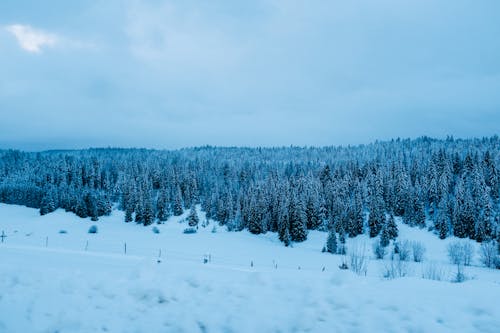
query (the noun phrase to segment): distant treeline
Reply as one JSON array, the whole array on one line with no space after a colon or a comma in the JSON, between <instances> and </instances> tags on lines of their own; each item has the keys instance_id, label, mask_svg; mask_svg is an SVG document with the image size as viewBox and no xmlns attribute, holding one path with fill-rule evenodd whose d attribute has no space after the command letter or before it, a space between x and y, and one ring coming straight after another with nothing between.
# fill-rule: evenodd
<instances>
[{"instance_id":1,"label":"distant treeline","mask_svg":"<svg viewBox=\"0 0 500 333\"><path fill-rule=\"evenodd\" d=\"M438 140L425 137L414 140L395 140L358 146L310 148L291 147L273 148L219 148L210 146L169 151L137 149L93 149L77 151L52 151L33 153L10 150L0 151L0 202L39 208L42 215L61 208L95 220L100 216L109 214L114 204L125 213L125 222L136 222L145 225L164 222L172 215L179 215L199 203L207 216L232 230L248 229L252 233L278 232L284 244L306 240L309 229L332 230L353 237L366 231L373 237L379 234L393 216L401 216L406 224L431 228L442 238L452 235L471 238L479 241L499 237L500 155L500 139L495 136L490 138L461 140L452 139Z\"/></svg>"}]
</instances>

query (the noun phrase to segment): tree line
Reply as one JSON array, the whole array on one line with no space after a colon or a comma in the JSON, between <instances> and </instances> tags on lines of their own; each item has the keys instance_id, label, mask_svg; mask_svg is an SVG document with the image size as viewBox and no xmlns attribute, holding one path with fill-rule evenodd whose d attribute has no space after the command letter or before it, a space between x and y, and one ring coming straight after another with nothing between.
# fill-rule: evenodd
<instances>
[{"instance_id":1,"label":"tree line","mask_svg":"<svg viewBox=\"0 0 500 333\"><path fill-rule=\"evenodd\" d=\"M246 229L252 233L277 232L285 245L306 240L309 230L330 230L344 237L353 237L367 231L372 238L383 233L385 238L394 233L394 216L399 216L409 225L429 228L443 239L451 235L482 241L500 237L500 139L495 136L481 139L455 139L451 137L441 140L424 137L413 140L398 139L364 145L340 147L291 147L269 148L203 147L174 150L118 149L110 148L66 151L24 152L13 150L0 150L0 202L38 208L43 216L59 208L96 220L101 216L110 214L113 207L125 211L125 221L147 225L166 222L171 215L179 216L199 203L207 216L234 231Z\"/></svg>"}]
</instances>

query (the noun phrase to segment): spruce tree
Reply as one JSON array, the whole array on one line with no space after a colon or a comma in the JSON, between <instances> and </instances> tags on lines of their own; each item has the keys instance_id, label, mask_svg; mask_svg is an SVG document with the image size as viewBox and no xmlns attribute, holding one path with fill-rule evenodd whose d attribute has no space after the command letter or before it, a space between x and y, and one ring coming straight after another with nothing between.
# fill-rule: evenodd
<instances>
[{"instance_id":1,"label":"spruce tree","mask_svg":"<svg viewBox=\"0 0 500 333\"><path fill-rule=\"evenodd\" d=\"M150 197L147 197L145 200L142 213L142 221L144 226L147 226L152 224L153 223L155 218L155 214L152 201Z\"/></svg>"},{"instance_id":2,"label":"spruce tree","mask_svg":"<svg viewBox=\"0 0 500 333\"><path fill-rule=\"evenodd\" d=\"M391 235L389 229L389 225L387 224L385 224L382 229L380 237L380 246L384 247L384 248L388 246L390 242L391 239Z\"/></svg>"},{"instance_id":3,"label":"spruce tree","mask_svg":"<svg viewBox=\"0 0 500 333\"><path fill-rule=\"evenodd\" d=\"M393 214L389 214L391 215L386 219L385 226L386 231L388 239L396 239L398 236L398 228L396 224L394 215Z\"/></svg>"},{"instance_id":4,"label":"spruce tree","mask_svg":"<svg viewBox=\"0 0 500 333\"><path fill-rule=\"evenodd\" d=\"M197 226L199 222L199 218L194 205L192 205L188 217L188 225L192 227L196 227Z\"/></svg>"},{"instance_id":5,"label":"spruce tree","mask_svg":"<svg viewBox=\"0 0 500 333\"><path fill-rule=\"evenodd\" d=\"M182 199L181 191L179 186L176 187L176 188L173 205L173 212L174 216L179 216L183 214L183 210Z\"/></svg>"},{"instance_id":6,"label":"spruce tree","mask_svg":"<svg viewBox=\"0 0 500 333\"><path fill-rule=\"evenodd\" d=\"M290 227L290 234L292 241L299 242L305 241L307 238L307 218L303 201L298 200L296 195L293 195L290 207L289 223Z\"/></svg>"},{"instance_id":7,"label":"spruce tree","mask_svg":"<svg viewBox=\"0 0 500 333\"><path fill-rule=\"evenodd\" d=\"M337 252L337 239L334 227L329 229L326 245L326 249L328 253L329 252L333 254L336 254Z\"/></svg>"},{"instance_id":8,"label":"spruce tree","mask_svg":"<svg viewBox=\"0 0 500 333\"><path fill-rule=\"evenodd\" d=\"M385 219L384 213L381 206L379 202L375 200L372 204L368 220L369 232L370 237L375 237L379 234Z\"/></svg>"},{"instance_id":9,"label":"spruce tree","mask_svg":"<svg viewBox=\"0 0 500 333\"><path fill-rule=\"evenodd\" d=\"M43 197L41 203L40 211L40 215L45 215L54 211L55 211L56 207L54 198L53 193L53 191L49 190Z\"/></svg>"}]
</instances>

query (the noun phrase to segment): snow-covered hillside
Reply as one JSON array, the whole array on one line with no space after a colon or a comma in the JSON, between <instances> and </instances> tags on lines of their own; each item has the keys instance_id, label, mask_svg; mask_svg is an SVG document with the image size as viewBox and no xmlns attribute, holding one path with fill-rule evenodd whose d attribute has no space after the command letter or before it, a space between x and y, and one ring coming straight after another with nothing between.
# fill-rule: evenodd
<instances>
[{"instance_id":1,"label":"snow-covered hillside","mask_svg":"<svg viewBox=\"0 0 500 333\"><path fill-rule=\"evenodd\" d=\"M464 272L470 279L463 283L450 283L456 268L448 264L446 248L452 237L442 241L428 231L399 224L400 239L418 240L424 243L427 249L424 262L407 264L408 277L388 280L381 277L389 261L369 260L366 276L338 269L343 257L320 252L326 240L326 233L311 231L306 241L286 249L274 233L256 236L245 231L236 233L226 231L212 222L194 234L184 234L187 223L179 223L185 216L171 218L167 223L155 226L160 232L155 234L151 228L123 222L123 212L116 211L95 223L60 210L41 217L37 209L0 204L0 234L3 230L7 236L0 246L0 332L302 332L498 332L500 328L500 271L479 267L477 243L473 265ZM363 235L347 243L348 249L365 247L367 255L372 256L371 240ZM439 268L442 281L423 279L422 275L430 266ZM94 224L98 226L97 234L88 234L88 228Z\"/></svg>"}]
</instances>

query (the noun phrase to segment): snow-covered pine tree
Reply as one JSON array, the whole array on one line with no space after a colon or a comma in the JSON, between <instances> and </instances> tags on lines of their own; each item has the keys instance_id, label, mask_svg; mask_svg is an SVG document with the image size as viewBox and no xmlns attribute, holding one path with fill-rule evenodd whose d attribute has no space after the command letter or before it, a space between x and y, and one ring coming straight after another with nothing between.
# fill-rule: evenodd
<instances>
[{"instance_id":1,"label":"snow-covered pine tree","mask_svg":"<svg viewBox=\"0 0 500 333\"><path fill-rule=\"evenodd\" d=\"M196 227L197 226L199 222L199 218L194 205L192 205L187 219L188 221L188 225L192 227Z\"/></svg>"},{"instance_id":2,"label":"snow-covered pine tree","mask_svg":"<svg viewBox=\"0 0 500 333\"><path fill-rule=\"evenodd\" d=\"M179 186L177 186L175 190L174 196L173 207L173 212L174 216L179 216L183 214L182 196L181 191Z\"/></svg>"},{"instance_id":3,"label":"snow-covered pine tree","mask_svg":"<svg viewBox=\"0 0 500 333\"><path fill-rule=\"evenodd\" d=\"M290 203L290 211L289 218L290 232L291 240L295 242L301 242L307 240L307 217L305 209L305 204L303 201L299 200L297 194L292 194L292 199Z\"/></svg>"},{"instance_id":4,"label":"snow-covered pine tree","mask_svg":"<svg viewBox=\"0 0 500 333\"><path fill-rule=\"evenodd\" d=\"M398 236L398 229L397 225L395 221L395 218L393 214L390 214L387 218L385 222L385 231L389 240L393 240L397 238Z\"/></svg>"},{"instance_id":5,"label":"snow-covered pine tree","mask_svg":"<svg viewBox=\"0 0 500 333\"><path fill-rule=\"evenodd\" d=\"M334 228L330 228L327 239L326 244L326 248L327 252L334 254L337 254L337 238L336 233Z\"/></svg>"}]
</instances>

